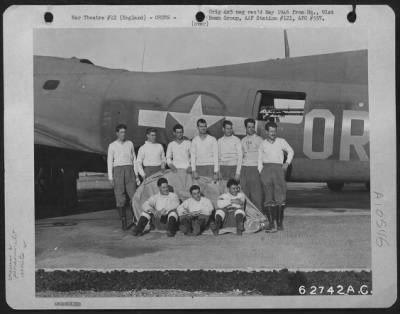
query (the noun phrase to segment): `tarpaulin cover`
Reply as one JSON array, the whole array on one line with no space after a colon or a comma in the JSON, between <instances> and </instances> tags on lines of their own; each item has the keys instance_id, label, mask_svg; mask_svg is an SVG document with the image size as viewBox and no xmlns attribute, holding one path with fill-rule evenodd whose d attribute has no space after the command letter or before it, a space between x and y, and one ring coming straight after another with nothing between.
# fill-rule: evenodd
<instances>
[{"instance_id":1,"label":"tarpaulin cover","mask_svg":"<svg viewBox=\"0 0 400 314\"><path fill-rule=\"evenodd\" d=\"M157 184L157 180L162 177L166 178L170 186L179 197L182 202L191 196L189 190L193 184L198 184L204 196L210 199L213 204L215 209L217 208L217 201L220 194L227 192L226 181L224 180L220 180L215 183L212 178L206 177L201 177L196 180L192 179L192 175L185 172L185 170L179 170L175 173L170 170L166 170L164 173L158 172L146 179L138 188L133 199L133 212L138 220L142 212L142 205L149 197L159 192ZM247 197L246 206L245 232L250 233L259 231L261 223L265 222L265 217ZM236 232L236 226L224 226L224 228L220 230L220 233ZM166 225L156 223L156 228L162 230L166 230ZM206 234L211 232L209 229L204 232Z\"/></svg>"}]
</instances>

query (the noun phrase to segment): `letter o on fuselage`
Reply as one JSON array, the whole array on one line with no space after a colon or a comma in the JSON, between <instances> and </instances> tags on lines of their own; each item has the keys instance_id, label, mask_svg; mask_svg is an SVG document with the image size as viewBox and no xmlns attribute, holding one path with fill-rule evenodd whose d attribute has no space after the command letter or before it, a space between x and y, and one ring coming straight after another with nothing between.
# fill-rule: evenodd
<instances>
[{"instance_id":1,"label":"letter o on fuselage","mask_svg":"<svg viewBox=\"0 0 400 314\"><path fill-rule=\"evenodd\" d=\"M333 151L334 131L334 127L335 117L333 113L327 109L312 109L305 117L304 128L303 151L305 155L311 159L327 159L332 155ZM323 143L323 151L313 151L313 133L314 119L320 118L325 120L324 134Z\"/></svg>"}]
</instances>

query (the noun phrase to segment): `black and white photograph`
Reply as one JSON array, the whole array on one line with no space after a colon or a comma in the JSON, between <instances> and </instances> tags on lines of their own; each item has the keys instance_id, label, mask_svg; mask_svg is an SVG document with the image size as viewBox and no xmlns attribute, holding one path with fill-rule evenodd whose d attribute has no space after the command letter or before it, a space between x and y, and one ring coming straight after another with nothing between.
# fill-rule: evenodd
<instances>
[{"instance_id":1,"label":"black and white photograph","mask_svg":"<svg viewBox=\"0 0 400 314\"><path fill-rule=\"evenodd\" d=\"M57 25L32 28L31 81L33 141L32 167L34 200L31 217L33 244L34 297L54 305L80 307L82 299L122 297L131 300L171 298L171 304L183 297L204 301L204 307L212 307L211 300L227 297L257 303L262 297L283 296L350 296L365 298L374 294L374 247L394 247L395 239L389 240L385 230L388 214L375 200L386 199L385 192L372 188L374 177L372 139L372 116L370 54L371 40L367 28L359 26L296 27L297 20L326 20L336 11L316 6L314 11L262 7L259 11L246 6L226 7L212 6L193 16L191 25L179 27L108 27L112 21L158 20L167 23L178 18L170 14L116 14L102 10L89 10L65 15L72 21L98 23L95 27L62 27ZM211 27L211 23L220 21L269 20L294 21L294 27L286 24L261 27ZM21 246L21 238L13 228L9 250ZM21 272L21 254L15 257L14 276Z\"/></svg>"}]
</instances>

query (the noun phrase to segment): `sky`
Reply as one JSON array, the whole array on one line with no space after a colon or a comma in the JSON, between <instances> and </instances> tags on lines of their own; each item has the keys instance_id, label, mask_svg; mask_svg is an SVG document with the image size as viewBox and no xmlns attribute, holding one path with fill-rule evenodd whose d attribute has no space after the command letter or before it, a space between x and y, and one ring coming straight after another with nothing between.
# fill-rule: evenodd
<instances>
[{"instance_id":1,"label":"sky","mask_svg":"<svg viewBox=\"0 0 400 314\"><path fill-rule=\"evenodd\" d=\"M34 54L37 55L69 58L73 57L89 59L96 65L112 68L151 72L176 70L259 61L284 57L284 40L283 29L247 28L235 29L223 28L219 29L203 28L169 28L157 29L153 28L139 29L105 29L94 28L90 29L36 29L34 35ZM291 57L364 49L368 48L366 36L360 29L347 27L343 28L288 29L288 37Z\"/></svg>"}]
</instances>

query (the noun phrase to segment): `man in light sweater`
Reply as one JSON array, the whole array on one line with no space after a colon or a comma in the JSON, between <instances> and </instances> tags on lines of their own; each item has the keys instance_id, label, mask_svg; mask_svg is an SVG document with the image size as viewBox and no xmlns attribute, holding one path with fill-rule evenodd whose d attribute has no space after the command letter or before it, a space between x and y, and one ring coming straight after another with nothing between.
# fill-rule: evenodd
<instances>
[{"instance_id":1,"label":"man in light sweater","mask_svg":"<svg viewBox=\"0 0 400 314\"><path fill-rule=\"evenodd\" d=\"M237 235L242 235L244 228L245 211L246 203L246 199L244 194L240 192L239 182L234 179L228 179L227 186L229 191L221 195L218 199L217 204L218 208L215 214L215 221L210 223L210 227L214 235L218 235L220 229L224 226L229 227L233 217L236 225Z\"/></svg>"},{"instance_id":2,"label":"man in light sweater","mask_svg":"<svg viewBox=\"0 0 400 314\"><path fill-rule=\"evenodd\" d=\"M227 180L231 178L240 179L240 175L242 164L242 149L240 139L233 134L233 125L231 121L225 120L223 123L223 129L224 135L218 141L218 150L220 174L220 179Z\"/></svg>"},{"instance_id":3,"label":"man in light sweater","mask_svg":"<svg viewBox=\"0 0 400 314\"><path fill-rule=\"evenodd\" d=\"M159 191L157 194L153 195L147 200L144 202L142 207L143 211L139 219L138 224L134 227L133 234L135 236L139 236L143 235L144 229L149 222L151 222L151 219L157 219L163 224L167 223L167 234L169 238L175 235L177 230L178 224L178 215L176 210L180 203L178 195L175 193L170 191L167 179L161 178L157 180L157 184Z\"/></svg>"},{"instance_id":4,"label":"man in light sweater","mask_svg":"<svg viewBox=\"0 0 400 314\"><path fill-rule=\"evenodd\" d=\"M264 211L263 202L263 191L261 179L258 170L258 149L263 139L256 134L255 125L255 119L249 118L244 121L244 123L246 130L246 136L241 140L241 144L243 153L242 168L241 167L240 183L242 192L249 198L260 211Z\"/></svg>"},{"instance_id":5,"label":"man in light sweater","mask_svg":"<svg viewBox=\"0 0 400 314\"><path fill-rule=\"evenodd\" d=\"M217 181L219 176L218 153L218 144L216 139L212 136L207 133L207 122L203 119L199 119L197 122L198 132L199 130L199 135L194 137L192 141L191 150L191 163L193 178L198 180L199 176L213 177L214 180Z\"/></svg>"},{"instance_id":6,"label":"man in light sweater","mask_svg":"<svg viewBox=\"0 0 400 314\"><path fill-rule=\"evenodd\" d=\"M157 131L153 128L148 128L146 132L147 140L139 149L138 153L137 162L138 173L142 176L143 180L155 173L161 170L165 171L166 160L163 146L156 142Z\"/></svg>"},{"instance_id":7,"label":"man in light sweater","mask_svg":"<svg viewBox=\"0 0 400 314\"><path fill-rule=\"evenodd\" d=\"M261 179L263 183L265 196L264 205L266 206L265 210L271 217L272 223L266 228L266 232L276 232L277 230L275 224L276 220L278 230L283 230L283 214L286 201L286 192L287 190L285 178L285 174L288 167L292 161L294 154L293 150L284 138L277 138L277 126L275 122L268 122L265 126L266 138L260 145L258 155L258 169L261 175ZM288 154L284 163L284 152Z\"/></svg>"},{"instance_id":8,"label":"man in light sweater","mask_svg":"<svg viewBox=\"0 0 400 314\"><path fill-rule=\"evenodd\" d=\"M197 185L191 185L190 190L191 198L185 200L182 204L178 206L177 210L181 227L181 231L186 235L192 234L196 236L201 234L206 228L208 224L214 208L212 202L207 198L201 195L200 187Z\"/></svg>"},{"instance_id":9,"label":"man in light sweater","mask_svg":"<svg viewBox=\"0 0 400 314\"><path fill-rule=\"evenodd\" d=\"M117 139L109 145L108 150L107 162L108 170L108 178L113 187L116 201L116 205L121 221L123 230L127 230L127 225L126 208L127 204L126 193L128 196L130 206L136 189L137 178L137 170L135 166L136 162L136 157L133 143L126 139L126 131L127 127L123 124L119 124L116 128Z\"/></svg>"},{"instance_id":10,"label":"man in light sweater","mask_svg":"<svg viewBox=\"0 0 400 314\"><path fill-rule=\"evenodd\" d=\"M191 142L184 138L184 129L182 125L178 124L173 127L174 138L175 137L173 141L168 144L166 156L168 166L173 172L182 171L186 171L187 173L191 173L192 169L190 165L190 158Z\"/></svg>"}]
</instances>

